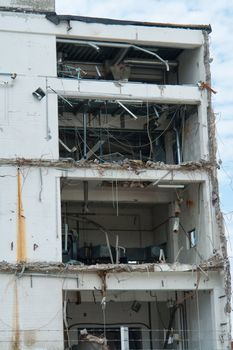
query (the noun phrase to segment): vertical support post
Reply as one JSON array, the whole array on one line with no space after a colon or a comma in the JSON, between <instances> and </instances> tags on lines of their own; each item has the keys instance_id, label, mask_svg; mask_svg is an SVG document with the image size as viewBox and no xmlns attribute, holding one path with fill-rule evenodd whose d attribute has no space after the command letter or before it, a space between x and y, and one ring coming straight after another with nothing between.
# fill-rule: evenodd
<instances>
[{"instance_id":1,"label":"vertical support post","mask_svg":"<svg viewBox=\"0 0 233 350\"><path fill-rule=\"evenodd\" d=\"M200 147L200 159L209 160L209 142L208 127L207 110L208 104L207 97L207 93L204 91L202 91L202 98L201 103L198 107L198 120L199 126L198 130Z\"/></svg>"},{"instance_id":2,"label":"vertical support post","mask_svg":"<svg viewBox=\"0 0 233 350\"><path fill-rule=\"evenodd\" d=\"M173 147L173 142L172 133L171 131L167 131L165 135L165 147L166 159L166 163L169 164L174 164Z\"/></svg>"},{"instance_id":3,"label":"vertical support post","mask_svg":"<svg viewBox=\"0 0 233 350\"><path fill-rule=\"evenodd\" d=\"M148 302L148 316L149 330L150 346L150 350L153 350L153 346L152 331L152 324L151 309L151 304L152 303Z\"/></svg>"},{"instance_id":4,"label":"vertical support post","mask_svg":"<svg viewBox=\"0 0 233 350\"><path fill-rule=\"evenodd\" d=\"M86 213L84 214L88 213L88 181L83 181L83 185L84 197L83 209L83 213Z\"/></svg>"},{"instance_id":5,"label":"vertical support post","mask_svg":"<svg viewBox=\"0 0 233 350\"><path fill-rule=\"evenodd\" d=\"M60 236L61 237L62 232L61 226L62 228L61 217L61 196L60 181L60 177L56 177L55 180L55 197L56 215L56 236L57 240Z\"/></svg>"},{"instance_id":6,"label":"vertical support post","mask_svg":"<svg viewBox=\"0 0 233 350\"><path fill-rule=\"evenodd\" d=\"M169 237L171 244L170 243L169 254L169 260L174 261L175 261L176 258L179 250L179 244L178 239L179 235L174 233L173 228L173 219L171 219L170 218L168 227L169 233ZM172 203L173 204L169 204L169 217L175 216L174 215L174 204Z\"/></svg>"},{"instance_id":7,"label":"vertical support post","mask_svg":"<svg viewBox=\"0 0 233 350\"><path fill-rule=\"evenodd\" d=\"M177 128L174 127L174 129L176 137L177 154L177 161L179 165L181 162L181 158L180 145L179 134Z\"/></svg>"},{"instance_id":8,"label":"vertical support post","mask_svg":"<svg viewBox=\"0 0 233 350\"><path fill-rule=\"evenodd\" d=\"M129 331L128 327L124 326L122 326L121 329L121 350L129 350Z\"/></svg>"},{"instance_id":9,"label":"vertical support post","mask_svg":"<svg viewBox=\"0 0 233 350\"><path fill-rule=\"evenodd\" d=\"M46 76L46 97L45 95L46 99L46 135L45 139L48 141L52 138L51 135L50 127L49 126L49 100L48 102L49 96L49 90L48 83L48 79Z\"/></svg>"},{"instance_id":10,"label":"vertical support post","mask_svg":"<svg viewBox=\"0 0 233 350\"><path fill-rule=\"evenodd\" d=\"M86 160L87 154L87 116L85 111L83 114L83 123L84 133L84 137L83 142L84 140L83 151L83 156L84 160Z\"/></svg>"},{"instance_id":11,"label":"vertical support post","mask_svg":"<svg viewBox=\"0 0 233 350\"><path fill-rule=\"evenodd\" d=\"M66 222L65 227L65 246L64 249L66 253L68 249L68 225Z\"/></svg>"}]
</instances>

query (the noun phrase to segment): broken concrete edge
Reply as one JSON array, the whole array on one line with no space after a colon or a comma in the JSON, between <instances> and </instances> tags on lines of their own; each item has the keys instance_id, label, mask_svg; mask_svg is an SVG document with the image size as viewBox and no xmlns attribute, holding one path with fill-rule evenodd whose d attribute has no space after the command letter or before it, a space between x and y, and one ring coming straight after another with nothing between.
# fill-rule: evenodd
<instances>
[{"instance_id":1,"label":"broken concrete edge","mask_svg":"<svg viewBox=\"0 0 233 350\"><path fill-rule=\"evenodd\" d=\"M90 161L74 161L73 159L57 160L30 159L20 158L14 159L0 159L0 167L10 165L10 166L25 167L50 167L62 169L77 168L112 169L118 169L134 171L141 169L166 170L185 170L189 171L198 170L203 170L212 172L216 168L217 164L208 161L202 160L198 161L192 161L179 164L166 164L162 162L155 162L149 161L145 162L138 160L129 160L127 159L121 162L111 163L102 163L96 160Z\"/></svg>"},{"instance_id":2,"label":"broken concrete edge","mask_svg":"<svg viewBox=\"0 0 233 350\"><path fill-rule=\"evenodd\" d=\"M150 27L167 28L171 28L191 30L199 30L206 31L209 35L212 31L212 29L210 23L209 25L197 24L179 24L169 23L153 22L137 21L117 19L110 18L82 16L75 15L71 15L55 14L52 19L48 16L47 19L52 21L53 23L58 25L61 21L76 21L88 23L96 23L108 25L126 25Z\"/></svg>"},{"instance_id":3,"label":"broken concrete edge","mask_svg":"<svg viewBox=\"0 0 233 350\"><path fill-rule=\"evenodd\" d=\"M39 0L41 1L35 0L0 0L0 10L2 11L17 12L25 12L29 11L33 13L39 13L43 12L46 13L50 12L54 13L55 11L55 0Z\"/></svg>"},{"instance_id":4,"label":"broken concrete edge","mask_svg":"<svg viewBox=\"0 0 233 350\"><path fill-rule=\"evenodd\" d=\"M210 176L212 187L212 193L217 198L213 202L218 227L221 246L221 250L222 256L224 260L224 264L223 269L224 269L225 291L227 298L225 309L225 313L231 313L231 281L230 264L227 252L227 242L225 232L224 221L220 206L219 191L219 185L217 175L217 167L212 167L212 171L210 172ZM210 163L217 164L216 157L217 150L216 131L215 115L213 111L212 106L211 93L207 91L208 100L207 115L208 125L209 147ZM206 72L206 81L209 86L211 86L210 58L209 45L209 37L207 33L203 30L204 44L204 61Z\"/></svg>"},{"instance_id":5,"label":"broken concrete edge","mask_svg":"<svg viewBox=\"0 0 233 350\"><path fill-rule=\"evenodd\" d=\"M55 15L56 13L52 11L38 10L32 10L24 8L16 7L1 7L0 5L0 12L16 12L28 14L43 15L47 15L52 16L50 15Z\"/></svg>"},{"instance_id":6,"label":"broken concrete edge","mask_svg":"<svg viewBox=\"0 0 233 350\"><path fill-rule=\"evenodd\" d=\"M4 261L0 262L0 273L13 273L23 275L23 274L38 273L42 273L46 275L53 273L58 274L58 278L63 273L65 275L78 273L83 272L93 272L98 273L102 272L111 273L117 273L126 272L130 273L135 272L182 272L209 271L213 271L218 270L223 268L224 262L220 256L216 255L207 261L202 263L199 265L182 264L177 262L172 264L168 263L150 263L137 265L127 264L107 264L85 265L76 265L60 263L48 262L40 262L28 263L24 262L18 263L8 263Z\"/></svg>"}]
</instances>

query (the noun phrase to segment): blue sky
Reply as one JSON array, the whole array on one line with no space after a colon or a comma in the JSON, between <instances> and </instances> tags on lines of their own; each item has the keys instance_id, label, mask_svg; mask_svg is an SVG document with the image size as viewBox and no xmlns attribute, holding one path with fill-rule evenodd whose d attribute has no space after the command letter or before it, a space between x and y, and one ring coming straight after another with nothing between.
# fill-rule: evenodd
<instances>
[{"instance_id":1,"label":"blue sky","mask_svg":"<svg viewBox=\"0 0 233 350\"><path fill-rule=\"evenodd\" d=\"M218 148L217 159L221 161L221 168L219 172L221 206L225 219L227 236L229 232L229 255L233 257L233 147L233 0L142 0L144 1L135 0L56 0L56 9L57 13L70 14L74 14L86 16L105 17L120 19L127 19L147 21L199 24L211 24L213 31L210 36L211 50L211 56L214 60L211 64L212 78L212 87L218 92L213 97L213 105L216 116L217 136Z\"/></svg>"}]
</instances>

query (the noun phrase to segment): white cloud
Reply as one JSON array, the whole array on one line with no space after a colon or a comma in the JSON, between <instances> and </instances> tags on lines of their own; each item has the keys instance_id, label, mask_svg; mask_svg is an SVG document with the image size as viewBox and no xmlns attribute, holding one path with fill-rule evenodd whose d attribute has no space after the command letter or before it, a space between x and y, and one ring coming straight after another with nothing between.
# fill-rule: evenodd
<instances>
[{"instance_id":1,"label":"white cloud","mask_svg":"<svg viewBox=\"0 0 233 350\"><path fill-rule=\"evenodd\" d=\"M223 119L216 123L217 124L217 128L218 132L221 136L222 138L229 137L233 140L233 119ZM233 151L232 153L232 158L233 156Z\"/></svg>"},{"instance_id":2,"label":"white cloud","mask_svg":"<svg viewBox=\"0 0 233 350\"><path fill-rule=\"evenodd\" d=\"M121 0L117 2L114 0L64 0L56 0L57 8L57 12L88 16L93 16L121 18L149 20L157 21L174 22L180 23L184 22L197 23L204 22L208 23L226 14L226 10L230 13L233 9L233 4L227 0L223 0L214 2L212 0L198 1L194 3L188 0L165 0L167 1L151 0L138 1L132 0Z\"/></svg>"}]
</instances>

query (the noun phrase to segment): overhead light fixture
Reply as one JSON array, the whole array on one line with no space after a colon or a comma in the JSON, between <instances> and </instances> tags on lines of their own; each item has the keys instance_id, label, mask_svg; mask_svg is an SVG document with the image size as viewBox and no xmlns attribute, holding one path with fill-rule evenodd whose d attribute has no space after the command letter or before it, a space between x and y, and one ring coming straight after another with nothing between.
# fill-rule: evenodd
<instances>
[{"instance_id":1,"label":"overhead light fixture","mask_svg":"<svg viewBox=\"0 0 233 350\"><path fill-rule=\"evenodd\" d=\"M123 100L119 99L118 98L117 103L118 101L122 103L124 102L124 104L130 103L133 104L131 103L136 104L143 104L143 100L139 100L129 99L121 99Z\"/></svg>"},{"instance_id":2,"label":"overhead light fixture","mask_svg":"<svg viewBox=\"0 0 233 350\"><path fill-rule=\"evenodd\" d=\"M102 76L99 69L97 65L95 66L96 72L99 78L102 77Z\"/></svg>"},{"instance_id":3,"label":"overhead light fixture","mask_svg":"<svg viewBox=\"0 0 233 350\"><path fill-rule=\"evenodd\" d=\"M138 119L138 117L126 107L123 103L118 100L116 102L124 109L135 119Z\"/></svg>"},{"instance_id":4,"label":"overhead light fixture","mask_svg":"<svg viewBox=\"0 0 233 350\"><path fill-rule=\"evenodd\" d=\"M178 188L179 190L179 188L182 189L186 186L178 184L158 184L158 187L161 188L176 188L174 189Z\"/></svg>"},{"instance_id":5,"label":"overhead light fixture","mask_svg":"<svg viewBox=\"0 0 233 350\"><path fill-rule=\"evenodd\" d=\"M45 97L46 93L44 92L42 88L38 87L40 88L36 89L33 93L32 91L32 95L40 101L41 100Z\"/></svg>"},{"instance_id":6,"label":"overhead light fixture","mask_svg":"<svg viewBox=\"0 0 233 350\"><path fill-rule=\"evenodd\" d=\"M158 112L155 106L153 106L153 107L155 114L156 119L160 119L158 118L160 117Z\"/></svg>"},{"instance_id":7,"label":"overhead light fixture","mask_svg":"<svg viewBox=\"0 0 233 350\"><path fill-rule=\"evenodd\" d=\"M98 52L100 49L100 47L94 43L90 42L87 42L89 46L90 46L97 50Z\"/></svg>"}]
</instances>

